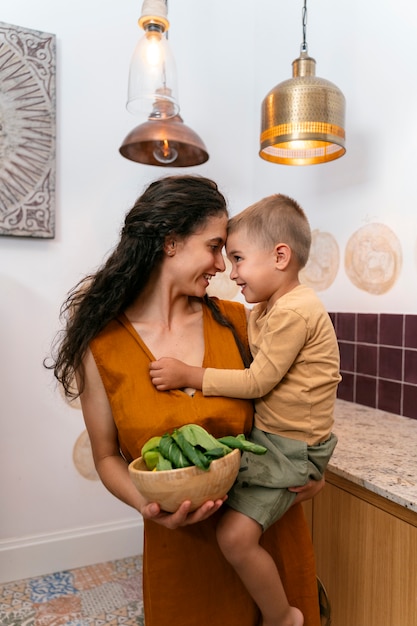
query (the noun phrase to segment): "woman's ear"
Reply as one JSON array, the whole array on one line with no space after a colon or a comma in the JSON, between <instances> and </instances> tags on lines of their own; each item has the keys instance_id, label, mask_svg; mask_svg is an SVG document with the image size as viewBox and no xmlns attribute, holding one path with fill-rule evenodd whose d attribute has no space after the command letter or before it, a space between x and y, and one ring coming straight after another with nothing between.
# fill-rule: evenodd
<instances>
[{"instance_id":1,"label":"woman's ear","mask_svg":"<svg viewBox=\"0 0 417 626\"><path fill-rule=\"evenodd\" d=\"M277 269L282 270L286 269L291 259L292 253L291 249L286 243L280 243L275 246L276 263Z\"/></svg>"},{"instance_id":2,"label":"woman's ear","mask_svg":"<svg viewBox=\"0 0 417 626\"><path fill-rule=\"evenodd\" d=\"M164 246L164 252L169 256L171 256L175 255L176 249L176 240L171 237L166 239Z\"/></svg>"}]
</instances>

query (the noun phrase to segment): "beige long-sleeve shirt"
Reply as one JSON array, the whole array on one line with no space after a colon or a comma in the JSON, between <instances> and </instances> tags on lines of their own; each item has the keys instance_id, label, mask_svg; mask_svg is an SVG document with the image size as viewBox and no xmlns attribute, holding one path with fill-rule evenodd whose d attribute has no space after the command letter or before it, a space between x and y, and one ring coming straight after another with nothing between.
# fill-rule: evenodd
<instances>
[{"instance_id":1,"label":"beige long-sleeve shirt","mask_svg":"<svg viewBox=\"0 0 417 626\"><path fill-rule=\"evenodd\" d=\"M256 304L249 316L248 333L253 359L251 366L244 370L230 370L207 368L203 380L203 395L255 399L255 426L267 432L305 441L310 445L325 441L329 437L334 421L333 415L337 386L341 378L339 371L340 364L337 340L331 320L321 301L312 289L304 285L299 285L276 301L267 313L265 303Z\"/></svg>"}]
</instances>

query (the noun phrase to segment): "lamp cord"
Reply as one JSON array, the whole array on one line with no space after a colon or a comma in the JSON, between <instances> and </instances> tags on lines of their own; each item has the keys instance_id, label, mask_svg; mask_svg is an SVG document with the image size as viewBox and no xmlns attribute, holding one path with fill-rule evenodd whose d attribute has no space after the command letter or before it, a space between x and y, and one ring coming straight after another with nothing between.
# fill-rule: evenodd
<instances>
[{"instance_id":1,"label":"lamp cord","mask_svg":"<svg viewBox=\"0 0 417 626\"><path fill-rule=\"evenodd\" d=\"M167 13L167 0L144 0L142 7L142 13L146 15L152 15L152 14L163 17L166 17Z\"/></svg>"},{"instance_id":2,"label":"lamp cord","mask_svg":"<svg viewBox=\"0 0 417 626\"><path fill-rule=\"evenodd\" d=\"M304 0L304 3L302 11L302 25L303 37L303 41L301 45L301 53L307 53L308 51L308 46L306 41L307 19L307 0Z\"/></svg>"}]
</instances>

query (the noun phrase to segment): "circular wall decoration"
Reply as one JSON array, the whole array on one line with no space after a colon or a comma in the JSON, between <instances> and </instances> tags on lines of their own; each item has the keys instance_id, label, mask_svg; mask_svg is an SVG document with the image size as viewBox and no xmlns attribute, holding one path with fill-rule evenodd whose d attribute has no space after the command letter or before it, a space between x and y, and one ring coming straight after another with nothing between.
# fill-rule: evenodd
<instances>
[{"instance_id":1,"label":"circular wall decoration","mask_svg":"<svg viewBox=\"0 0 417 626\"><path fill-rule=\"evenodd\" d=\"M386 293L395 283L401 270L402 262L402 252L400 243L394 232L384 224L378 223L371 223L357 230L348 241L345 253L345 267L347 275L355 286L369 293L377 295Z\"/></svg>"},{"instance_id":2,"label":"circular wall decoration","mask_svg":"<svg viewBox=\"0 0 417 626\"><path fill-rule=\"evenodd\" d=\"M86 430L80 434L75 443L73 450L73 461L76 468L83 477L90 480L99 480L99 477L95 468L92 453L90 440Z\"/></svg>"},{"instance_id":3,"label":"circular wall decoration","mask_svg":"<svg viewBox=\"0 0 417 626\"><path fill-rule=\"evenodd\" d=\"M317 291L322 291L330 287L335 279L339 268L340 260L339 247L337 241L330 233L321 231L316 229L312 231L312 240L309 259L306 265L300 273L300 281Z\"/></svg>"},{"instance_id":4,"label":"circular wall decoration","mask_svg":"<svg viewBox=\"0 0 417 626\"><path fill-rule=\"evenodd\" d=\"M0 22L0 231L2 235L41 237L54 237L55 164L55 36L50 34L10 25Z\"/></svg>"},{"instance_id":5,"label":"circular wall decoration","mask_svg":"<svg viewBox=\"0 0 417 626\"><path fill-rule=\"evenodd\" d=\"M238 294L239 288L234 281L229 278L232 267L232 265L225 255L223 257L226 267L225 271L217 273L211 280L207 291L208 295L217 297L221 299L233 299Z\"/></svg>"}]
</instances>

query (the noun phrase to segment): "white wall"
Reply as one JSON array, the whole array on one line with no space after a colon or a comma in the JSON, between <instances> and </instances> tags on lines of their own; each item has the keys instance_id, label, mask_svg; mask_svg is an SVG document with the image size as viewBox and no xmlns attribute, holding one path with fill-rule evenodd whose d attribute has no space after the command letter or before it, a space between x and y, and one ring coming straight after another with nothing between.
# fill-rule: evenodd
<instances>
[{"instance_id":1,"label":"white wall","mask_svg":"<svg viewBox=\"0 0 417 626\"><path fill-rule=\"evenodd\" d=\"M158 176L179 171L133 164L119 155L118 149L124 137L139 122L125 110L128 66L133 49L142 32L137 25L142 1L126 0L72 0L1 0L0 21L57 35L57 233L53 240L0 237L0 387L1 397L0 478L0 581L137 553L141 550L140 521L136 513L114 499L99 482L81 477L72 460L74 443L84 428L81 413L65 403L42 364L58 325L58 311L67 291L86 273L98 266L116 241L124 215L145 185ZM337 83L347 99L347 153L341 160L320 166L294 167L269 164L257 157L261 100L274 85L291 76L291 62L300 54L302 0L169 0L170 41L177 62L181 111L184 122L201 135L211 155L207 165L183 169L214 177L228 197L233 214L263 196L277 191L294 196L307 211L312 227L332 233L339 243L342 260L334 285L320 294L329 310L417 313L417 216L414 184L417 95L414 58L417 6L411 0L383 1L316 0L308 5L307 39L310 53L317 61L317 75ZM348 280L343 265L344 248L351 234L368 222L381 222L393 229L402 244L403 268L397 283L389 292L378 297L359 290Z\"/></svg>"}]
</instances>

